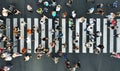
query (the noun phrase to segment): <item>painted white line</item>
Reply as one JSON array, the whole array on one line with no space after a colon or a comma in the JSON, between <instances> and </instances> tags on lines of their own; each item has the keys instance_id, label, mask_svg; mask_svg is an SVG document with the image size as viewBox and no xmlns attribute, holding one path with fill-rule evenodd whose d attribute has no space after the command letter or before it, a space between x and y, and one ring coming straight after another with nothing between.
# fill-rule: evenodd
<instances>
[{"instance_id":1,"label":"painted white line","mask_svg":"<svg viewBox=\"0 0 120 71\"><path fill-rule=\"evenodd\" d=\"M93 53L93 43L91 43L92 45L89 49L89 53ZM92 19L91 17L89 20L89 24L91 19L92 21ZM93 30L90 32L93 33ZM94 26L94 25L93 24L93 26Z\"/></svg>"},{"instance_id":2,"label":"painted white line","mask_svg":"<svg viewBox=\"0 0 120 71\"><path fill-rule=\"evenodd\" d=\"M46 34L45 31L45 27L46 29L45 24L48 24L46 23L44 24L40 24L41 26L41 31L42 29L41 34L41 39L46 37L45 34ZM45 41L41 40L41 44L44 48L45 46Z\"/></svg>"},{"instance_id":3,"label":"painted white line","mask_svg":"<svg viewBox=\"0 0 120 71\"><path fill-rule=\"evenodd\" d=\"M103 44L104 46L103 53L107 53L107 19L104 19L103 22Z\"/></svg>"},{"instance_id":4,"label":"painted white line","mask_svg":"<svg viewBox=\"0 0 120 71\"><path fill-rule=\"evenodd\" d=\"M72 31L69 27L69 37L68 35L69 39L69 53L73 53L73 42L72 35Z\"/></svg>"},{"instance_id":5,"label":"painted white line","mask_svg":"<svg viewBox=\"0 0 120 71\"><path fill-rule=\"evenodd\" d=\"M101 24L100 26L101 22L99 18L97 18L96 29L96 31L100 31L100 28ZM96 45L98 46L100 43L100 37L97 37Z\"/></svg>"},{"instance_id":6,"label":"painted white line","mask_svg":"<svg viewBox=\"0 0 120 71\"><path fill-rule=\"evenodd\" d=\"M35 51L39 44L39 35L37 31L35 29L34 34L34 53L36 53L36 51ZM38 18L34 18L34 24L35 28L38 27L39 29L39 24L38 26L39 22L38 24Z\"/></svg>"},{"instance_id":7,"label":"painted white line","mask_svg":"<svg viewBox=\"0 0 120 71\"><path fill-rule=\"evenodd\" d=\"M114 51L114 48L113 50L114 46L114 31L110 29L110 53Z\"/></svg>"},{"instance_id":8,"label":"painted white line","mask_svg":"<svg viewBox=\"0 0 120 71\"><path fill-rule=\"evenodd\" d=\"M18 45L18 41L16 39L14 33L13 36L13 46L14 46ZM17 18L13 18L13 28L17 26L18 22L17 23ZM14 49L13 47L13 52L17 52L17 47L15 47Z\"/></svg>"},{"instance_id":9,"label":"painted white line","mask_svg":"<svg viewBox=\"0 0 120 71\"><path fill-rule=\"evenodd\" d=\"M62 40L62 44L66 44L66 19L62 19L62 31L63 35ZM65 53L66 51L66 47L62 46L62 53Z\"/></svg>"},{"instance_id":10,"label":"painted white line","mask_svg":"<svg viewBox=\"0 0 120 71\"><path fill-rule=\"evenodd\" d=\"M56 40L55 51L55 53L57 53L59 49L59 40ZM55 35L57 37L59 33L59 31L57 29ZM56 24L55 27L57 26Z\"/></svg>"},{"instance_id":11,"label":"painted white line","mask_svg":"<svg viewBox=\"0 0 120 71\"><path fill-rule=\"evenodd\" d=\"M7 27L10 27L10 19L8 18L6 18L6 28L7 26L6 31L7 29L6 33L6 37L7 35L10 40L10 28Z\"/></svg>"},{"instance_id":12,"label":"painted white line","mask_svg":"<svg viewBox=\"0 0 120 71\"><path fill-rule=\"evenodd\" d=\"M20 18L20 28L21 32L20 30L20 37L21 35L22 39L20 39L20 51L22 54L22 50L24 47L24 27L22 22L24 22L24 18Z\"/></svg>"},{"instance_id":13,"label":"painted white line","mask_svg":"<svg viewBox=\"0 0 120 71\"><path fill-rule=\"evenodd\" d=\"M77 18L76 21L76 32L75 30L76 34L79 34L80 35L79 31L80 33L80 27L79 26L80 24ZM81 36L77 37L76 35L76 40L78 40L78 42L76 44L77 47L79 47L79 49L74 52L79 53L80 46L79 44L80 42L79 37Z\"/></svg>"},{"instance_id":14,"label":"painted white line","mask_svg":"<svg viewBox=\"0 0 120 71\"><path fill-rule=\"evenodd\" d=\"M86 26L87 22L86 24L87 19L86 18L84 23L82 23L82 53L87 53L85 45L86 41L86 33L85 28L86 30Z\"/></svg>"},{"instance_id":15,"label":"painted white line","mask_svg":"<svg viewBox=\"0 0 120 71\"><path fill-rule=\"evenodd\" d=\"M27 34L26 43L27 41L27 53L31 53L31 44L32 46L31 39L31 34ZM28 29L31 30L31 26L32 22L31 24L31 18L27 18L27 31Z\"/></svg>"},{"instance_id":16,"label":"painted white line","mask_svg":"<svg viewBox=\"0 0 120 71\"><path fill-rule=\"evenodd\" d=\"M52 19L48 19L48 36L49 40L48 41L48 45L50 53L52 52L52 48L50 44L52 41L52 31L51 33L52 27Z\"/></svg>"},{"instance_id":17,"label":"painted white line","mask_svg":"<svg viewBox=\"0 0 120 71\"><path fill-rule=\"evenodd\" d=\"M117 45L116 52L119 53L120 53L120 38L118 36L117 41ZM117 34L119 34L120 32L120 19L117 19L117 27L118 25Z\"/></svg>"}]
</instances>

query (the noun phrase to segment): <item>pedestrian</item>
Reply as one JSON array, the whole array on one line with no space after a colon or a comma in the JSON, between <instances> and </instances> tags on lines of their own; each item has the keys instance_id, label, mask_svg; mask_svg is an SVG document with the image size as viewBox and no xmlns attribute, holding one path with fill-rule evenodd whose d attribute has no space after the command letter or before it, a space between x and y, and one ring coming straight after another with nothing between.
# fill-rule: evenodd
<instances>
[{"instance_id":1,"label":"pedestrian","mask_svg":"<svg viewBox=\"0 0 120 71\"><path fill-rule=\"evenodd\" d=\"M70 63L71 62L67 59L65 62L65 65L67 69L70 69L71 68Z\"/></svg>"},{"instance_id":2,"label":"pedestrian","mask_svg":"<svg viewBox=\"0 0 120 71\"><path fill-rule=\"evenodd\" d=\"M112 26L112 25L109 27L108 28L112 30L115 30L120 27L116 26Z\"/></svg>"},{"instance_id":3,"label":"pedestrian","mask_svg":"<svg viewBox=\"0 0 120 71\"><path fill-rule=\"evenodd\" d=\"M102 50L104 49L104 45L103 44L99 44L97 47L101 48L99 49Z\"/></svg>"},{"instance_id":4,"label":"pedestrian","mask_svg":"<svg viewBox=\"0 0 120 71\"><path fill-rule=\"evenodd\" d=\"M28 4L27 6L27 10L32 13L33 11L33 10L32 6Z\"/></svg>"},{"instance_id":5,"label":"pedestrian","mask_svg":"<svg viewBox=\"0 0 120 71\"><path fill-rule=\"evenodd\" d=\"M81 17L78 19L79 23L83 23L85 21L85 17L81 16L83 17Z\"/></svg>"},{"instance_id":6,"label":"pedestrian","mask_svg":"<svg viewBox=\"0 0 120 71\"><path fill-rule=\"evenodd\" d=\"M92 33L93 29L93 25L89 24L91 25L88 25L87 30L90 34Z\"/></svg>"},{"instance_id":7,"label":"pedestrian","mask_svg":"<svg viewBox=\"0 0 120 71\"><path fill-rule=\"evenodd\" d=\"M72 18L74 19L76 16L77 15L75 10L73 10L72 13Z\"/></svg>"},{"instance_id":8,"label":"pedestrian","mask_svg":"<svg viewBox=\"0 0 120 71\"><path fill-rule=\"evenodd\" d=\"M23 47L25 48L22 48L22 54L25 54L27 52L27 48Z\"/></svg>"},{"instance_id":9,"label":"pedestrian","mask_svg":"<svg viewBox=\"0 0 120 71\"><path fill-rule=\"evenodd\" d=\"M44 15L41 17L40 24L45 24L46 20L47 19L49 19Z\"/></svg>"},{"instance_id":10,"label":"pedestrian","mask_svg":"<svg viewBox=\"0 0 120 71\"><path fill-rule=\"evenodd\" d=\"M10 11L8 9L4 8L3 7L2 14L5 18L6 17L8 16Z\"/></svg>"},{"instance_id":11,"label":"pedestrian","mask_svg":"<svg viewBox=\"0 0 120 71\"><path fill-rule=\"evenodd\" d=\"M120 33L116 34L113 36L117 37L120 37Z\"/></svg>"},{"instance_id":12,"label":"pedestrian","mask_svg":"<svg viewBox=\"0 0 120 71\"><path fill-rule=\"evenodd\" d=\"M67 16L67 12L63 12L62 14L62 18L63 16L64 18Z\"/></svg>"},{"instance_id":13,"label":"pedestrian","mask_svg":"<svg viewBox=\"0 0 120 71\"><path fill-rule=\"evenodd\" d=\"M46 37L40 38L44 41L46 41L50 38Z\"/></svg>"},{"instance_id":14,"label":"pedestrian","mask_svg":"<svg viewBox=\"0 0 120 71\"><path fill-rule=\"evenodd\" d=\"M69 0L66 4L68 7L72 7L71 6L73 2L73 0Z\"/></svg>"},{"instance_id":15,"label":"pedestrian","mask_svg":"<svg viewBox=\"0 0 120 71\"><path fill-rule=\"evenodd\" d=\"M55 41L52 41L50 44L51 48L55 47L56 44Z\"/></svg>"},{"instance_id":16,"label":"pedestrian","mask_svg":"<svg viewBox=\"0 0 120 71\"><path fill-rule=\"evenodd\" d=\"M90 48L92 45L92 43L90 41L85 43L86 48Z\"/></svg>"},{"instance_id":17,"label":"pedestrian","mask_svg":"<svg viewBox=\"0 0 120 71\"><path fill-rule=\"evenodd\" d=\"M27 34L30 35L33 33L32 30L33 29L27 29Z\"/></svg>"},{"instance_id":18,"label":"pedestrian","mask_svg":"<svg viewBox=\"0 0 120 71\"><path fill-rule=\"evenodd\" d=\"M56 65L57 63L58 65L59 59L58 57L53 57L53 59Z\"/></svg>"},{"instance_id":19,"label":"pedestrian","mask_svg":"<svg viewBox=\"0 0 120 71\"><path fill-rule=\"evenodd\" d=\"M61 9L62 8L61 5L57 5L56 7L56 11L59 12Z\"/></svg>"},{"instance_id":20,"label":"pedestrian","mask_svg":"<svg viewBox=\"0 0 120 71\"><path fill-rule=\"evenodd\" d=\"M32 58L31 54L25 54L24 59L24 61L29 61L30 59L31 58Z\"/></svg>"},{"instance_id":21,"label":"pedestrian","mask_svg":"<svg viewBox=\"0 0 120 71\"><path fill-rule=\"evenodd\" d=\"M94 52L95 54L99 54L101 51L102 50L98 47L96 47L95 49L94 47Z\"/></svg>"},{"instance_id":22,"label":"pedestrian","mask_svg":"<svg viewBox=\"0 0 120 71\"><path fill-rule=\"evenodd\" d=\"M47 1L45 1L43 2L44 6L48 7L49 6L49 2Z\"/></svg>"},{"instance_id":23,"label":"pedestrian","mask_svg":"<svg viewBox=\"0 0 120 71\"><path fill-rule=\"evenodd\" d=\"M113 2L113 7L116 8L118 7L119 3L117 0Z\"/></svg>"},{"instance_id":24,"label":"pedestrian","mask_svg":"<svg viewBox=\"0 0 120 71\"><path fill-rule=\"evenodd\" d=\"M96 37L101 37L102 35L103 34L99 31L96 31L94 35Z\"/></svg>"},{"instance_id":25,"label":"pedestrian","mask_svg":"<svg viewBox=\"0 0 120 71\"><path fill-rule=\"evenodd\" d=\"M13 58L15 58L23 55L17 52L14 52L12 55Z\"/></svg>"},{"instance_id":26,"label":"pedestrian","mask_svg":"<svg viewBox=\"0 0 120 71\"><path fill-rule=\"evenodd\" d=\"M95 8L94 7L90 7L92 8L89 8L87 14L92 14L94 12Z\"/></svg>"},{"instance_id":27,"label":"pedestrian","mask_svg":"<svg viewBox=\"0 0 120 71\"><path fill-rule=\"evenodd\" d=\"M120 59L120 54L116 53L117 52L112 52L111 58L112 57Z\"/></svg>"}]
</instances>

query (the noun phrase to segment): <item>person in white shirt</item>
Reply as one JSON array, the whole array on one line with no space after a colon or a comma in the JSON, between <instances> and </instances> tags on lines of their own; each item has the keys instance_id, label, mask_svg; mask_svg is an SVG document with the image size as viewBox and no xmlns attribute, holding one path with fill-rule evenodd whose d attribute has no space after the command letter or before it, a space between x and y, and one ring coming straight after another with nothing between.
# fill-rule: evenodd
<instances>
[{"instance_id":1,"label":"person in white shirt","mask_svg":"<svg viewBox=\"0 0 120 71\"><path fill-rule=\"evenodd\" d=\"M48 19L44 14L42 18L41 16L40 24L45 24L46 20L47 19Z\"/></svg>"},{"instance_id":2,"label":"person in white shirt","mask_svg":"<svg viewBox=\"0 0 120 71\"><path fill-rule=\"evenodd\" d=\"M5 52L1 54L1 58L2 58L6 61L11 61L12 59L11 54L10 54L6 52Z\"/></svg>"},{"instance_id":3,"label":"person in white shirt","mask_svg":"<svg viewBox=\"0 0 120 71\"><path fill-rule=\"evenodd\" d=\"M76 12L74 11L72 11L72 17L75 18L76 16Z\"/></svg>"},{"instance_id":4,"label":"person in white shirt","mask_svg":"<svg viewBox=\"0 0 120 71\"><path fill-rule=\"evenodd\" d=\"M90 34L94 32L92 32L93 30L93 25L90 24L87 28L87 32L88 30Z\"/></svg>"},{"instance_id":5,"label":"person in white shirt","mask_svg":"<svg viewBox=\"0 0 120 71\"><path fill-rule=\"evenodd\" d=\"M15 58L23 55L17 52L14 52L12 55L13 58Z\"/></svg>"},{"instance_id":6,"label":"person in white shirt","mask_svg":"<svg viewBox=\"0 0 120 71\"><path fill-rule=\"evenodd\" d=\"M32 13L33 9L31 5L27 5L27 9L30 13L31 11Z\"/></svg>"},{"instance_id":7,"label":"person in white shirt","mask_svg":"<svg viewBox=\"0 0 120 71\"><path fill-rule=\"evenodd\" d=\"M3 16L6 17L8 16L9 11L5 8L3 8L2 13Z\"/></svg>"},{"instance_id":8,"label":"person in white shirt","mask_svg":"<svg viewBox=\"0 0 120 71\"><path fill-rule=\"evenodd\" d=\"M56 11L59 12L61 9L61 5L57 5L56 7Z\"/></svg>"}]
</instances>

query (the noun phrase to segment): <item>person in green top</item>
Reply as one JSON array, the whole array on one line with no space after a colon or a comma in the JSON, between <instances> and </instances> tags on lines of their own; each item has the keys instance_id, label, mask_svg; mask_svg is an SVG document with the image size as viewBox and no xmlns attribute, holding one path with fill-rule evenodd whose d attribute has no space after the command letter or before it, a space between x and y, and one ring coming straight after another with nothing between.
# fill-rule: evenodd
<instances>
[{"instance_id":1,"label":"person in green top","mask_svg":"<svg viewBox=\"0 0 120 71\"><path fill-rule=\"evenodd\" d=\"M42 8L40 8L35 11L39 14L42 14L43 12Z\"/></svg>"},{"instance_id":2,"label":"person in green top","mask_svg":"<svg viewBox=\"0 0 120 71\"><path fill-rule=\"evenodd\" d=\"M70 27L73 23L73 21L70 17L68 22L69 26Z\"/></svg>"}]
</instances>

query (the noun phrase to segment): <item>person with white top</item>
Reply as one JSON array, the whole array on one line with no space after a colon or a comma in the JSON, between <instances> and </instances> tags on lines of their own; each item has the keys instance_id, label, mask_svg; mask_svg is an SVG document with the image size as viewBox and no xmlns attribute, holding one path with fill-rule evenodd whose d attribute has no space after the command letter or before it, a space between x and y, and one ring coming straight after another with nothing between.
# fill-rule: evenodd
<instances>
[{"instance_id":1,"label":"person with white top","mask_svg":"<svg viewBox=\"0 0 120 71\"><path fill-rule=\"evenodd\" d=\"M61 9L61 5L57 5L56 7L56 11L59 12Z\"/></svg>"},{"instance_id":2,"label":"person with white top","mask_svg":"<svg viewBox=\"0 0 120 71\"><path fill-rule=\"evenodd\" d=\"M9 11L5 8L3 8L2 13L3 16L6 17L8 16Z\"/></svg>"},{"instance_id":3,"label":"person with white top","mask_svg":"<svg viewBox=\"0 0 120 71\"><path fill-rule=\"evenodd\" d=\"M75 11L72 11L72 18L75 18L77 14L76 13Z\"/></svg>"},{"instance_id":4,"label":"person with white top","mask_svg":"<svg viewBox=\"0 0 120 71\"><path fill-rule=\"evenodd\" d=\"M90 24L87 28L87 31L91 34L93 30L93 25Z\"/></svg>"},{"instance_id":5,"label":"person with white top","mask_svg":"<svg viewBox=\"0 0 120 71\"><path fill-rule=\"evenodd\" d=\"M31 11L32 13L33 9L31 5L27 5L27 9L30 13Z\"/></svg>"},{"instance_id":6,"label":"person with white top","mask_svg":"<svg viewBox=\"0 0 120 71\"><path fill-rule=\"evenodd\" d=\"M42 18L41 16L40 24L45 24L46 20L47 19L48 19L44 14Z\"/></svg>"}]
</instances>

